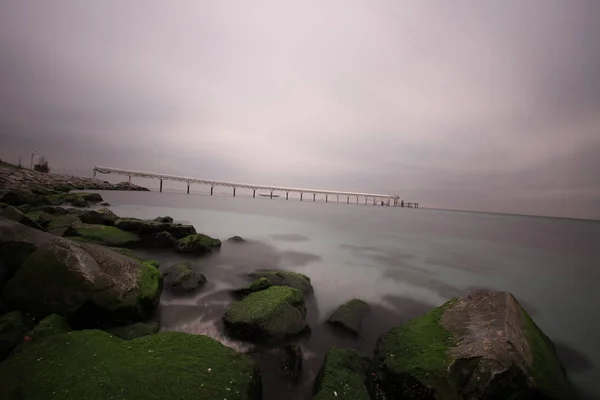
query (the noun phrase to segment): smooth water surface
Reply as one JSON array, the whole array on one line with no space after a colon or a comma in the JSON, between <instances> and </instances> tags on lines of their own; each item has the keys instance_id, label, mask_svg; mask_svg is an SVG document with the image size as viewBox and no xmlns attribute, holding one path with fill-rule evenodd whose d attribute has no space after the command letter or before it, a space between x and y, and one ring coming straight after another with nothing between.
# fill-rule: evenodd
<instances>
[{"instance_id":1,"label":"smooth water surface","mask_svg":"<svg viewBox=\"0 0 600 400\"><path fill-rule=\"evenodd\" d=\"M511 291L527 309L539 325L555 342L572 381L591 398L600 398L600 331L597 282L600 278L600 221L593 221L359 205L278 199L200 195L170 192L101 192L117 215L143 218L170 215L178 222L193 224L198 231L223 240L233 235L239 235L252 241L249 245L240 247L225 243L220 255L195 260L196 268L207 276L210 286L194 298L176 298L164 293L159 314L163 328L209 334L240 350L249 350L251 346L229 341L219 332L218 321L232 300L227 291L249 282L242 274L260 268L282 268L306 274L311 278L315 291L314 300L308 317L313 333L302 341L305 361L301 383L292 398L306 398L325 352L330 345L352 346L371 356L377 337L390 327L417 316L453 297L467 294L478 287ZM365 325L365 335L358 341L338 337L322 324L337 306L353 298L360 298L373 305L373 311ZM164 268L182 258L171 253L155 254ZM264 398L276 398L282 384L269 383Z\"/></svg>"}]
</instances>

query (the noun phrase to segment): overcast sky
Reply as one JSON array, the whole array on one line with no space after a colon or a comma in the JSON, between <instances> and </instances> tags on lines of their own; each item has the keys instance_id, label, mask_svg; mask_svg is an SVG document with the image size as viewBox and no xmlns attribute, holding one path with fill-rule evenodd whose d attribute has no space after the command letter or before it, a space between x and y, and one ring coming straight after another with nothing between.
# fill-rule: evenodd
<instances>
[{"instance_id":1,"label":"overcast sky","mask_svg":"<svg viewBox=\"0 0 600 400\"><path fill-rule=\"evenodd\" d=\"M390 193L433 207L600 218L600 2L596 0L410 1L322 1L199 1L122 1L0 0L0 157L15 162L21 153L26 159L33 148L46 155L55 171L89 174L94 164L218 179L267 184Z\"/></svg>"}]
</instances>

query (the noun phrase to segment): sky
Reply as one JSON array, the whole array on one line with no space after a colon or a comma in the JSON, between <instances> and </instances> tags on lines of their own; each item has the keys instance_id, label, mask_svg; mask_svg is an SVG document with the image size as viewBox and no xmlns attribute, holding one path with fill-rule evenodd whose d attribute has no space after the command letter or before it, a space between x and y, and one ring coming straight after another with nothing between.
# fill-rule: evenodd
<instances>
[{"instance_id":1,"label":"sky","mask_svg":"<svg viewBox=\"0 0 600 400\"><path fill-rule=\"evenodd\" d=\"M26 161L33 149L46 156L55 172L90 175L93 164L238 182L394 194L428 207L600 219L600 3L596 0L411 1L389 0L286 1L282 0L171 1L145 0L88 2L56 0L0 0L0 158L15 162L22 155Z\"/></svg>"}]
</instances>

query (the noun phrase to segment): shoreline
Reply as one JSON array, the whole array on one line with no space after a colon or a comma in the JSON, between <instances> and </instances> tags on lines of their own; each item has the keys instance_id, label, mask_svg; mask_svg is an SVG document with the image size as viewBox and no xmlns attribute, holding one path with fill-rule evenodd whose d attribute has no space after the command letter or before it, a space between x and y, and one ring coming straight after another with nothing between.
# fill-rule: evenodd
<instances>
[{"instance_id":1,"label":"shoreline","mask_svg":"<svg viewBox=\"0 0 600 400\"><path fill-rule=\"evenodd\" d=\"M109 310L97 298L93 309L86 305L85 313L93 313L94 318L79 319L84 311L65 312L63 317L77 329L71 331L77 336L105 340L102 335L87 333L89 328L114 329L139 324L144 326L129 329L128 337L137 337L142 332L141 338L162 338L170 334L159 333L148 317L160 307L159 302L165 291L170 297L202 292L207 279L188 266L159 270L156 262L137 256L135 248L144 252L156 251L157 246L175 252L184 258L204 260L223 249L242 249L251 245L241 237L221 241L196 232L193 226L174 223L169 217L157 217L154 221L137 220L115 215L110 210L96 207L75 207L82 198L87 206L101 202L93 193L67 193L67 190L119 190L120 184L115 185L89 178L70 178L63 175L50 175L29 171L14 175L0 169L1 199L13 192L24 192L29 203L0 206L4 218L0 218L0 244L6 243L6 232L23 232L26 235L39 235L39 247L45 243L64 243L74 254L82 249L97 261L97 250L115 262L125 262L133 273L149 273L156 284L150 294L139 294L150 301L131 310L128 307L126 317ZM331 343L321 343L326 359L313 360L312 365L319 364L320 373L298 380L303 371L302 360L310 364L310 360L302 355L302 348L308 348L303 338L312 330L313 335L323 329L340 329L339 323L320 324L314 319L314 295L309 277L281 270L272 273L254 271L246 280L248 287L240 287L238 293L221 292L220 295L234 295L231 305L218 311L217 321L224 321L228 333L239 343L259 343L254 367L240 366L240 373L249 374L253 377L240 386L242 393L236 398L261 398L277 384L276 392L289 397L298 383L314 389L317 398L383 399L397 389L397 382L389 381L398 371L386 369L388 364L381 361L391 356L389 350L381 349L379 344L371 348L367 356L376 355L367 361L364 355L350 349L354 342L353 335L364 333L362 326L386 317L373 307L370 318L364 306L340 305L340 317L332 318L340 321L343 333ZM441 335L449 341L445 324L443 331L439 331L441 319L437 313L445 314L454 303L448 304L430 311L423 310L421 321L428 326L427 331L413 330L409 324L382 328L381 334L388 338L390 348L404 346L396 341L394 331L402 332L415 340L410 348L417 354L425 354L436 339L422 343L420 336ZM38 339L33 335L33 341L14 345L20 350L0 366L43 346L45 339ZM522 331L516 332L532 345L538 343L535 329L525 324L529 317L524 311L524 322L514 322L514 325L524 324ZM504 295L492 293L462 298L460 301L470 304L474 299L505 299ZM439 384L430 382L417 373L411 379L416 379L423 391L433 390ZM254 315L267 301L269 313L258 322ZM27 262L17 267L4 285L9 285L27 265ZM272 327L270 318L280 318L283 314L286 322L282 326ZM451 340L441 349L442 354L457 345ZM256 388L257 376L262 376L262 396ZM204 383L219 379L218 373L204 377ZM552 351L543 347L553 362L560 362ZM126 277L116 273L109 275L117 283ZM504 309L490 311L493 318L503 314ZM47 340L60 341L61 330ZM524 368L535 382L535 369ZM171 348L173 360L183 355ZM558 400L565 397L560 392L550 393ZM191 341L200 340L203 335L189 335ZM566 382L560 373L555 371L557 381ZM56 220L67 221L64 226L56 226ZM339 351L333 348L342 344L347 349ZM193 379L184 381L187 385L194 385ZM28 280L21 281L26 285L36 285ZM442 358L432 364L446 363ZM90 321L97 318L104 320L100 323ZM18 310L25 313L37 308ZM535 338L526 333L533 329ZM224 351L222 357L234 356ZM352 379L347 379L347 373L352 372ZM203 346L217 346L203 342ZM11 210L7 221L6 210ZM160 280L155 271L161 271ZM55 357L51 351L47 358ZM504 357L504 352L494 357ZM67 209L64 204L75 206Z\"/></svg>"}]
</instances>

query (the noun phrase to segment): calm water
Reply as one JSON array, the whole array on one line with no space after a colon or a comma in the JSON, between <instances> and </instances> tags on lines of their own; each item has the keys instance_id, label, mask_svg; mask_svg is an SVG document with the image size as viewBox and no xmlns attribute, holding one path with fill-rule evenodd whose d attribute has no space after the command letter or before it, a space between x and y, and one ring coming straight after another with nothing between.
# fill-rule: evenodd
<instances>
[{"instance_id":1,"label":"calm water","mask_svg":"<svg viewBox=\"0 0 600 400\"><path fill-rule=\"evenodd\" d=\"M528 310L544 331L555 341L572 381L592 399L600 399L600 326L597 308L600 304L597 283L600 278L600 222L505 215L325 203L278 199L200 195L169 192L102 192L103 196L117 215L143 218L170 215L178 222L193 224L197 230L223 240L233 235L240 235L252 241L249 245L239 246L225 244L219 256L194 260L196 268L207 276L210 286L194 298L172 298L164 293L160 308L160 317L163 328L211 335L240 350L252 350L249 346L227 341L222 335L217 322L231 300L227 291L246 283L243 273L259 268L277 267L304 273L311 278L315 291L308 315L312 336L300 340L304 351L304 368L301 381L292 398L304 398L311 389L312 382L328 347L335 343L356 348L371 356L376 337L392 326L419 315L455 296L466 294L475 288L489 288L511 291ZM322 323L338 305L353 298L360 298L374 305L364 336L359 342L337 336ZM277 398L282 385L292 385L270 381L265 386L265 398ZM163 262L163 269L181 258L170 253L152 255Z\"/></svg>"}]
</instances>

